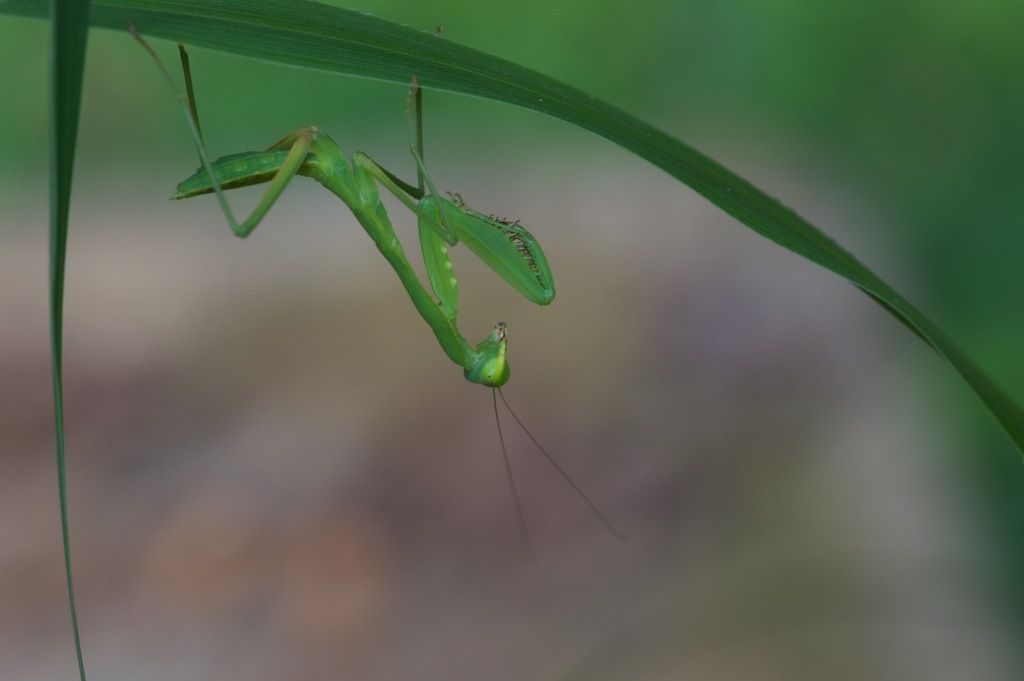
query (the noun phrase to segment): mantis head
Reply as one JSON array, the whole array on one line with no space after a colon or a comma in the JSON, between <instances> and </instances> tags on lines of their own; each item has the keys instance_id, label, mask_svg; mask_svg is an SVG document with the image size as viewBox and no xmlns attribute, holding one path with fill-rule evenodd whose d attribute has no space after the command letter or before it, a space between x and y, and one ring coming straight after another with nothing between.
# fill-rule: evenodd
<instances>
[{"instance_id":1,"label":"mantis head","mask_svg":"<svg viewBox=\"0 0 1024 681\"><path fill-rule=\"evenodd\" d=\"M508 381L510 372L506 357L506 346L507 342L506 333L507 325L503 322L499 322L492 330L489 337L476 346L472 363L464 369L464 376L471 382L494 388L500 387Z\"/></svg>"}]
</instances>

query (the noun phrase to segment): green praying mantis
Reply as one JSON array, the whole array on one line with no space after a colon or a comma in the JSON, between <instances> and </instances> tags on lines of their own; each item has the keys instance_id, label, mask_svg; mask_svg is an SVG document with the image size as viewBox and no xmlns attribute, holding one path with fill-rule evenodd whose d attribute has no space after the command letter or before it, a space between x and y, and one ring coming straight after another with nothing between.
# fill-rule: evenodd
<instances>
[{"instance_id":1,"label":"green praying mantis","mask_svg":"<svg viewBox=\"0 0 1024 681\"><path fill-rule=\"evenodd\" d=\"M405 182L358 150L347 161L340 147L321 129L313 125L292 132L263 151L236 153L210 162L199 130L187 53L179 46L188 94L184 96L157 55L129 23L129 31L145 47L177 94L201 160L200 169L179 184L173 198L182 199L214 193L233 232L242 239L253 232L296 175L311 177L344 202L393 269L422 319L427 323L447 357L463 370L466 380L492 388L494 410L506 472L527 554L533 554L498 415L498 397L546 458L613 536L623 537L524 426L499 389L508 381L507 324L498 322L486 338L472 346L458 327L459 289L447 248L462 242L491 269L534 304L549 305L556 294L551 270L539 242L521 224L472 210L458 194L440 197L424 165L422 137L422 92L413 76L407 104L407 116L414 141L409 145L417 166L417 186ZM379 187L384 187L416 216L422 254L430 290L420 281L407 256L381 200ZM266 190L248 217L237 222L223 191L268 182Z\"/></svg>"}]
</instances>

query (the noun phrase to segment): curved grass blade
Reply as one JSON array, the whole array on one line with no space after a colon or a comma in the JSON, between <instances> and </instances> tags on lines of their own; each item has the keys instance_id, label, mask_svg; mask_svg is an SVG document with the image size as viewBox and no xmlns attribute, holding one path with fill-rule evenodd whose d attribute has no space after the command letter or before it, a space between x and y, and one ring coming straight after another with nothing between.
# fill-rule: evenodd
<instances>
[{"instance_id":1,"label":"curved grass blade","mask_svg":"<svg viewBox=\"0 0 1024 681\"><path fill-rule=\"evenodd\" d=\"M122 31L127 17L133 20L142 34L279 63L404 83L415 73L421 86L473 95L541 112L594 132L652 162L763 236L851 281L922 338L959 372L1002 425L1020 450L1024 453L1024 413L959 348L926 317L835 242L785 206L700 152L614 107L562 83L509 62L422 32L361 14L315 3L286 0L110 0L94 3L93 25ZM39 0L8 0L0 5L0 13L45 17L45 4Z\"/></svg>"},{"instance_id":2,"label":"curved grass blade","mask_svg":"<svg viewBox=\"0 0 1024 681\"><path fill-rule=\"evenodd\" d=\"M51 123L50 160L51 233L50 238L50 300L52 371L57 465L64 558L72 627L80 679L86 679L74 591L69 527L63 408L63 364L62 359L64 290L70 196L79 117L86 44L88 35L90 2L86 0L56 0L53 4L50 68L50 119Z\"/></svg>"}]
</instances>

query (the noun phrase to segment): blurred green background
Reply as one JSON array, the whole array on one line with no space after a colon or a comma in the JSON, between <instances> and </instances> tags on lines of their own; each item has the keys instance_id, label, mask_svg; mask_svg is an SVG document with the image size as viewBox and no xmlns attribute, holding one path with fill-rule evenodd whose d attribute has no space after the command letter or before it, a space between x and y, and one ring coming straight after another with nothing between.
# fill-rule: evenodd
<instances>
[{"instance_id":1,"label":"blurred green background","mask_svg":"<svg viewBox=\"0 0 1024 681\"><path fill-rule=\"evenodd\" d=\"M302 678L343 671L353 678L645 678L1016 679L1024 669L1017 642L1024 631L1024 475L1018 453L958 378L916 339L850 286L755 237L653 168L570 126L485 101L427 92L427 161L440 188L461 191L474 206L522 220L544 242L560 291L551 309L531 309L467 258L455 261L467 296L463 332L475 339L502 316L512 325L512 404L632 539L622 545L601 534L568 490L516 443L540 556L534 565L521 558L496 454L489 402L446 361L345 209L317 187L297 184L248 243L231 238L212 200L172 204L165 199L197 163L178 108L151 61L127 35L95 30L90 39L70 241L67 345L72 504L87 660L103 678ZM476 3L440 1L345 4L510 59L580 87L680 137L780 198L847 247L939 323L1018 401L1023 401L1024 91L1024 4L1007 0L948 2L681 1ZM67 678L73 665L62 590L49 421L45 280L46 24L4 17L0 19L0 273L4 551L0 565L2 678ZM403 87L294 70L194 49L193 66L204 132L214 155L260 147L307 123L322 125L348 151L361 150L409 177ZM173 46L156 45L176 69Z\"/></svg>"}]
</instances>

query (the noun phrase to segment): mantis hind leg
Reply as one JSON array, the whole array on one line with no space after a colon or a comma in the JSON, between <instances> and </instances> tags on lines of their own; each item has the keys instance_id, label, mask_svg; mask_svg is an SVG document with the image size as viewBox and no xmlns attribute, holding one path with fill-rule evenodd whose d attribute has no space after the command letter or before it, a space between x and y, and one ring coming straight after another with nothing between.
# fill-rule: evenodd
<instances>
[{"instance_id":1,"label":"mantis hind leg","mask_svg":"<svg viewBox=\"0 0 1024 681\"><path fill-rule=\"evenodd\" d=\"M197 149L202 166L206 171L223 213L234 233L240 237L246 237L253 231L279 197L305 160L313 141L315 130L310 128L297 131L277 144L281 145L287 140L293 140L291 148L260 201L249 216L241 222L237 221L224 194L218 175L210 159L201 135L196 109L192 78L188 57L184 45L178 45L188 94L183 94L173 77L155 52L129 21L128 30L152 57L176 95Z\"/></svg>"},{"instance_id":2,"label":"mantis hind leg","mask_svg":"<svg viewBox=\"0 0 1024 681\"><path fill-rule=\"evenodd\" d=\"M248 217L238 224L225 199L215 176L211 176L218 197L222 199L221 204L232 231L239 237L245 238L256 228L299 170L309 153L317 132L315 128L304 128L294 132L274 145L270 149L284 149L287 143L292 144L280 168L269 184L263 195Z\"/></svg>"}]
</instances>

